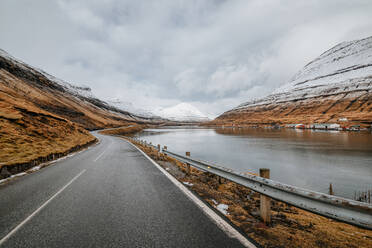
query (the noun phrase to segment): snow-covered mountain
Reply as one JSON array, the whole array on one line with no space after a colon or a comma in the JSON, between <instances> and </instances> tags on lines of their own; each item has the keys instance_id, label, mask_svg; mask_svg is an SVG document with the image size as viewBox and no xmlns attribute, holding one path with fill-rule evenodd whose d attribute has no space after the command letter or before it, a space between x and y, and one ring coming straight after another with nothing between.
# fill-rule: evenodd
<instances>
[{"instance_id":1,"label":"snow-covered mountain","mask_svg":"<svg viewBox=\"0 0 372 248\"><path fill-rule=\"evenodd\" d=\"M193 105L186 103L181 103L172 107L157 109L153 111L154 114L163 118L174 121L195 122L202 122L210 120L209 118L195 107Z\"/></svg>"},{"instance_id":2,"label":"snow-covered mountain","mask_svg":"<svg viewBox=\"0 0 372 248\"><path fill-rule=\"evenodd\" d=\"M340 122L339 120L349 120L347 125L358 124L368 127L372 124L372 36L364 39L340 43L324 53L309 63L301 70L288 82L268 96L246 102L229 111L226 112L219 116L214 123L221 125L226 125L227 123L241 125L271 125L281 123L299 123Z\"/></svg>"},{"instance_id":3,"label":"snow-covered mountain","mask_svg":"<svg viewBox=\"0 0 372 248\"><path fill-rule=\"evenodd\" d=\"M131 113L135 113L138 116L148 118L161 118L152 112L152 111L134 106L135 105L129 102L123 101L119 99L113 99L111 100L106 100L106 101L109 105L121 110L126 111Z\"/></svg>"},{"instance_id":4,"label":"snow-covered mountain","mask_svg":"<svg viewBox=\"0 0 372 248\"><path fill-rule=\"evenodd\" d=\"M309 63L293 77L291 81L276 90L271 94L265 97L239 105L236 109L252 106L260 105L304 99L315 97L334 95L344 93L353 92L361 94L364 92L372 89L372 36L364 39L341 43L320 55L319 57Z\"/></svg>"}]
</instances>

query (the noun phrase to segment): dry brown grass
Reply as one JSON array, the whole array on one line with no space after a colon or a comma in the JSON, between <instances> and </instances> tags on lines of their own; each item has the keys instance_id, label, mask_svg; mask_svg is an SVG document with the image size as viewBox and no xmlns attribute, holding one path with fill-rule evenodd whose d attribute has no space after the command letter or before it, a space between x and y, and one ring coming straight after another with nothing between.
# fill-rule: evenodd
<instances>
[{"instance_id":1,"label":"dry brown grass","mask_svg":"<svg viewBox=\"0 0 372 248\"><path fill-rule=\"evenodd\" d=\"M288 205L278 201L272 201L272 223L268 226L263 224L259 216L259 194L235 183L229 181L219 184L216 177L208 173L204 173L192 167L190 175L187 174L186 165L172 158L160 154L155 150L136 143L136 145L153 158L179 180L183 182L189 182L193 184L192 189L211 205L215 207L214 201L229 205L227 218L248 235L264 247L291 247L295 248L302 247L367 248L372 247L372 231L360 228L347 224L329 219Z\"/></svg>"},{"instance_id":2,"label":"dry brown grass","mask_svg":"<svg viewBox=\"0 0 372 248\"><path fill-rule=\"evenodd\" d=\"M85 101L83 101L71 95L52 88L48 88L48 83L45 78L40 79L40 81L30 82L5 70L0 68L0 91L9 99L14 99L21 102L30 103L35 106L50 113L64 118L76 123L78 123L86 129L94 129L123 126L131 122L136 122L133 118L119 114L115 114L109 111L105 110ZM40 87L39 84L45 84L45 87Z\"/></svg>"},{"instance_id":3,"label":"dry brown grass","mask_svg":"<svg viewBox=\"0 0 372 248\"><path fill-rule=\"evenodd\" d=\"M14 98L10 97L5 94L0 92L0 168L6 166L11 169L13 164L14 165L27 163L41 157L45 157L51 154L60 153L64 153L74 147L78 146L82 146L94 140L96 138L83 128L75 124L70 121L42 110L30 103Z\"/></svg>"}]
</instances>

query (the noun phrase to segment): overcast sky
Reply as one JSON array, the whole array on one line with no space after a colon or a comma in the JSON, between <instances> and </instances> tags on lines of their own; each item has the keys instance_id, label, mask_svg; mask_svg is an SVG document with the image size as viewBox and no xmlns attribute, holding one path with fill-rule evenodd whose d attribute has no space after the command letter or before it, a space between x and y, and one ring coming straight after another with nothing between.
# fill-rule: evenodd
<instances>
[{"instance_id":1,"label":"overcast sky","mask_svg":"<svg viewBox=\"0 0 372 248\"><path fill-rule=\"evenodd\" d=\"M143 108L166 107L182 102L191 103L203 112L216 115L252 98L256 98L269 93L289 80L299 69L326 50L340 42L372 36L372 1L368 0L326 0L301 1L225 0L134 0L55 0L0 0L0 47L14 56L27 62L71 83L89 85L96 96L104 100L117 98Z\"/></svg>"}]
</instances>

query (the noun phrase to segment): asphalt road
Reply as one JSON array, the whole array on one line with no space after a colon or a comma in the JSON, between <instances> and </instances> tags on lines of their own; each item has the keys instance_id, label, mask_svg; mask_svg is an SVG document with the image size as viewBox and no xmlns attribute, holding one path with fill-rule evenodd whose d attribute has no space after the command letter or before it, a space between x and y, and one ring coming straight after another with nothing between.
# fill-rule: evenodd
<instances>
[{"instance_id":1,"label":"asphalt road","mask_svg":"<svg viewBox=\"0 0 372 248\"><path fill-rule=\"evenodd\" d=\"M0 241L0 247L244 247L237 239L231 238L214 223L209 217L157 168L135 148L120 138L98 135L101 142L87 150L29 175L22 177L0 186Z\"/></svg>"}]
</instances>

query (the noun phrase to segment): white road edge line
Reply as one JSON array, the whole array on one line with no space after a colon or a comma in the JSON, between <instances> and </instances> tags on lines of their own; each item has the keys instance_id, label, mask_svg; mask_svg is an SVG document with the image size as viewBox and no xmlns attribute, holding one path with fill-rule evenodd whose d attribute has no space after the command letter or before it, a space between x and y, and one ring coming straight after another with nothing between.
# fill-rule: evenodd
<instances>
[{"instance_id":1,"label":"white road edge line","mask_svg":"<svg viewBox=\"0 0 372 248\"><path fill-rule=\"evenodd\" d=\"M23 226L30 220L39 212L48 204L57 196L63 191L72 183L85 172L86 172L86 169L85 169L79 173L56 193L44 203L30 215L19 224L13 229L5 236L0 240L0 246L2 245L14 234Z\"/></svg>"},{"instance_id":2,"label":"white road edge line","mask_svg":"<svg viewBox=\"0 0 372 248\"><path fill-rule=\"evenodd\" d=\"M158 164L139 148L127 140L123 139L137 149L139 151L163 173L172 182L191 200L211 219L214 223L230 237L236 239L242 244L246 247L251 248L258 248L246 238L227 222L206 205L205 203L198 198L186 187L176 179Z\"/></svg>"}]
</instances>

